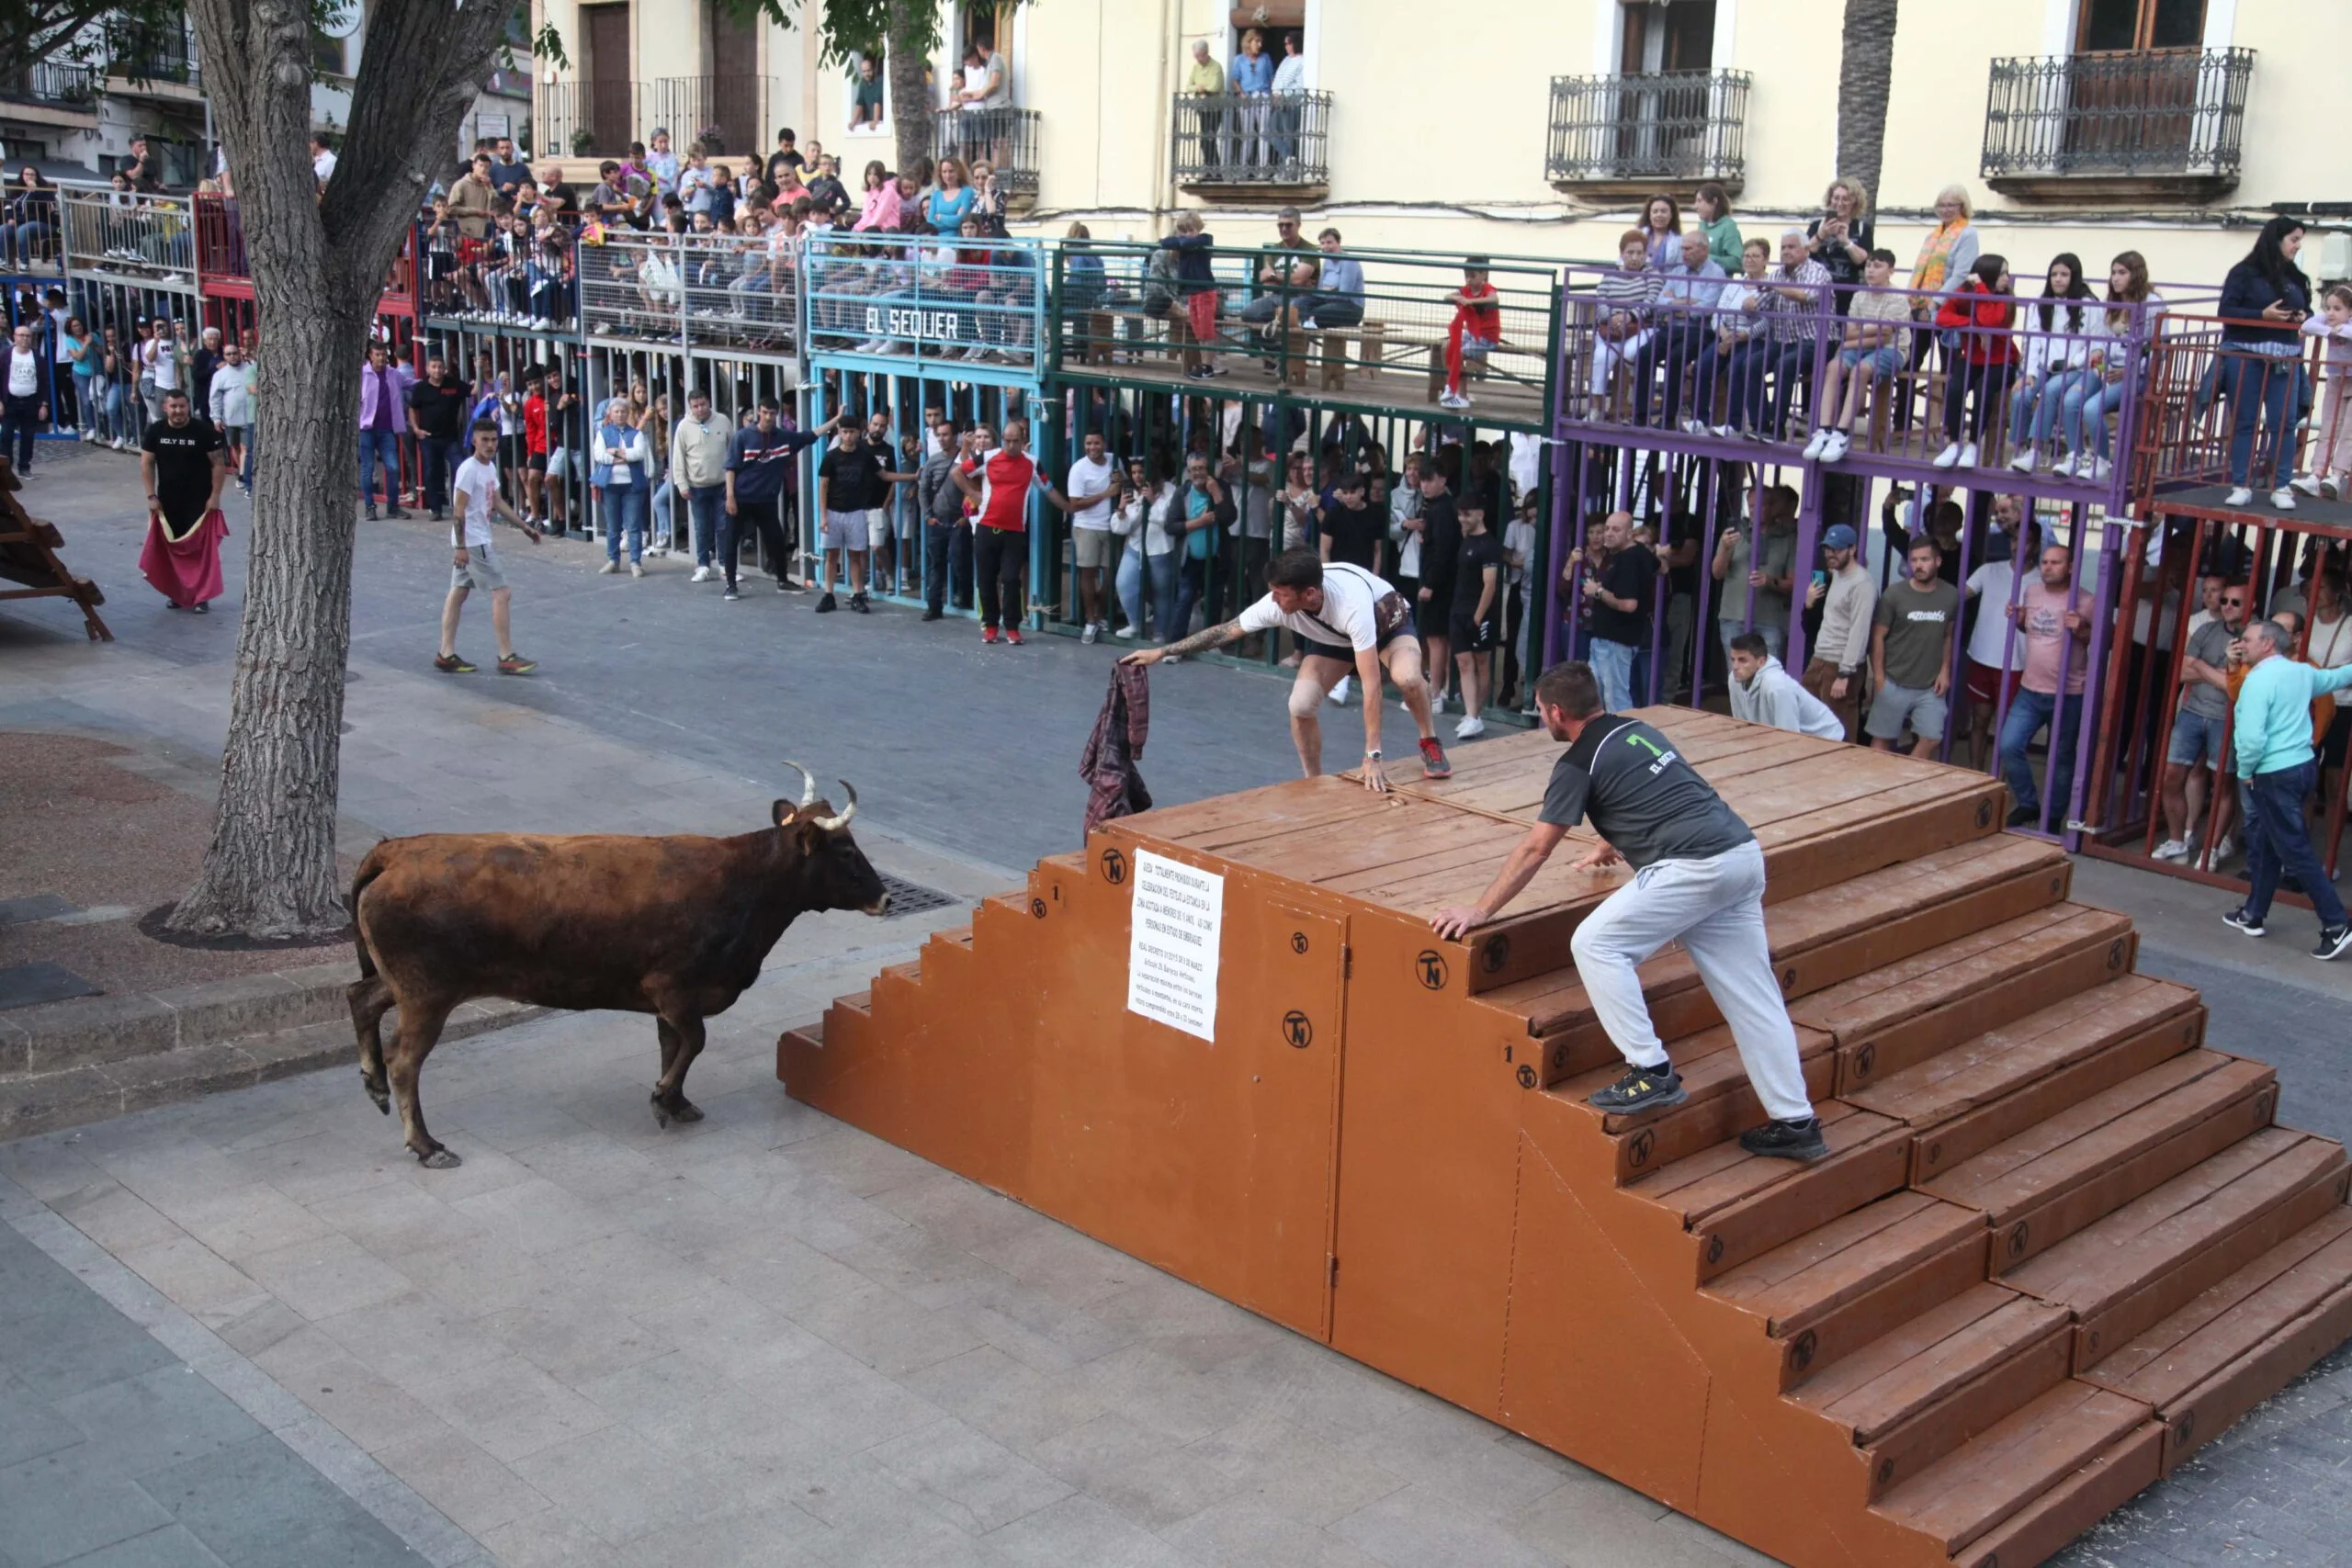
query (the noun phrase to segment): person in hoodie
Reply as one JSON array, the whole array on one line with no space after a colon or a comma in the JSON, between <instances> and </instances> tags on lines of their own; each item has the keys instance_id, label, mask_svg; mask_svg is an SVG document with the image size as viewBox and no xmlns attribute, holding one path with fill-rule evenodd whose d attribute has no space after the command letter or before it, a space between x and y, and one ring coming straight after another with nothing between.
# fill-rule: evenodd
<instances>
[{"instance_id":1,"label":"person in hoodie","mask_svg":"<svg viewBox=\"0 0 2352 1568\"><path fill-rule=\"evenodd\" d=\"M1830 740L1847 741L1846 722L1785 671L1759 634L1751 630L1734 635L1728 645L1733 679L1730 693L1734 717Z\"/></svg>"}]
</instances>

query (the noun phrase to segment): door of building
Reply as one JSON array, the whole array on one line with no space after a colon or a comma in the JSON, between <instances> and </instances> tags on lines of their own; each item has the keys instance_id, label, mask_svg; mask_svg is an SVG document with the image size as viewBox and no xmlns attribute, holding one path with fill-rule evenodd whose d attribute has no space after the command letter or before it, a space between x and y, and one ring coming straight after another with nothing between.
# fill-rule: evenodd
<instances>
[{"instance_id":1,"label":"door of building","mask_svg":"<svg viewBox=\"0 0 2352 1568\"><path fill-rule=\"evenodd\" d=\"M581 6L584 69L580 78L585 97L579 122L590 132L590 152L600 156L623 156L636 134L632 87L631 7L625 3Z\"/></svg>"}]
</instances>

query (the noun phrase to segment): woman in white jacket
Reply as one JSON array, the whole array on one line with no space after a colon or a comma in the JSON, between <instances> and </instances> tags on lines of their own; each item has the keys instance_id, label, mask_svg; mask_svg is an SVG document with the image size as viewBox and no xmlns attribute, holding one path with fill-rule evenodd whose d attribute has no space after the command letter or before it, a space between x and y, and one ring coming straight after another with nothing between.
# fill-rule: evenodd
<instances>
[{"instance_id":1,"label":"woman in white jacket","mask_svg":"<svg viewBox=\"0 0 2352 1568\"><path fill-rule=\"evenodd\" d=\"M1114 513L1111 531L1126 541L1114 575L1114 587L1127 623L1114 634L1124 639L1145 637L1145 588L1150 586L1151 630L1163 640L1173 623L1179 561L1176 541L1166 529L1169 508L1177 491L1171 480L1151 481L1146 460L1137 457L1127 461L1120 502Z\"/></svg>"},{"instance_id":2,"label":"woman in white jacket","mask_svg":"<svg viewBox=\"0 0 2352 1568\"><path fill-rule=\"evenodd\" d=\"M635 423L630 399L617 396L607 402L604 422L593 436L591 481L595 490L605 535L607 560L599 572L609 574L619 571L621 538L626 532L631 577L643 577L641 562L648 515L651 465L650 446L644 431Z\"/></svg>"}]
</instances>

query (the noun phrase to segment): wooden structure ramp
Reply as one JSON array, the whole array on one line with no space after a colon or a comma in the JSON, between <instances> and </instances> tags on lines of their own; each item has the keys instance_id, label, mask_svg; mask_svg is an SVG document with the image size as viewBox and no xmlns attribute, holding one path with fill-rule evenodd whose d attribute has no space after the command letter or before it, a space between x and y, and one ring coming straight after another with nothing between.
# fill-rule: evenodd
<instances>
[{"instance_id":1,"label":"wooden structure ramp","mask_svg":"<svg viewBox=\"0 0 2352 1568\"><path fill-rule=\"evenodd\" d=\"M1746 1156L1736 1134L1763 1119L1714 1004L1679 948L1642 970L1652 1011L1690 1089L1687 1104L1641 1120L1602 1116L1585 1098L1619 1070L1568 957L1574 926L1625 874L1570 871L1566 845L1506 919L1459 943L1432 939L1429 912L1474 898L1532 818L1558 747L1540 733L1464 748L1453 780L1427 784L1408 761L1382 797L1342 777L1289 784L1115 820L852 998L778 1043L778 1075L795 1097L1602 1472L1774 1556L1808 1568L2024 1568L2052 1554L2352 1334L2352 1171L2339 1145L2276 1125L2271 1069L2204 1045L2205 1010L2192 990L2137 974L2130 921L2068 900L2070 863L2053 847L1999 830L2007 801L1995 780L1675 708L1645 714L1753 825L1769 858L1768 933L1832 1154L1809 1166ZM1222 878L1213 1042L1128 1010L1130 922L1144 854Z\"/></svg>"},{"instance_id":2,"label":"wooden structure ramp","mask_svg":"<svg viewBox=\"0 0 2352 1568\"><path fill-rule=\"evenodd\" d=\"M69 599L81 610L89 640L113 641L109 628L96 612L105 596L95 581L74 576L57 555L63 538L52 524L29 517L17 497L23 485L8 458L0 456L0 601L53 597Z\"/></svg>"}]
</instances>

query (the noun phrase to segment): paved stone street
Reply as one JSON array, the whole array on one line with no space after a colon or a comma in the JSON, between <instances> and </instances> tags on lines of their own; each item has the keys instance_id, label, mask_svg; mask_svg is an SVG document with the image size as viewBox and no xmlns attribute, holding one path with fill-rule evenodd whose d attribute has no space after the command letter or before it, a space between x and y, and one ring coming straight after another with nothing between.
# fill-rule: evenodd
<instances>
[{"instance_id":1,"label":"paved stone street","mask_svg":"<svg viewBox=\"0 0 2352 1568\"><path fill-rule=\"evenodd\" d=\"M645 1105L657 1050L646 1019L560 1015L441 1048L423 1077L425 1113L465 1166L424 1171L342 1069L0 1146L0 1568L62 1562L819 1565L1278 1565L1706 1568L1765 1560L1616 1484L786 1099L774 1077L773 1041L1043 855L1074 844L1082 796L1074 764L1113 653L1059 638L983 651L966 622L924 627L905 609L820 619L760 580L732 606L669 561L641 581L600 577L581 543L512 547L518 645L544 664L532 681L438 677L425 666L447 570L442 530L423 523L363 525L344 792L347 844L432 827L737 831L761 822L790 756L860 786L860 839L882 870L954 896L950 908L881 921L832 914L794 927L758 987L714 1025L691 1082L708 1121L660 1131ZM136 468L114 455L47 448L26 502L66 528L68 563L107 586L118 644L92 648L55 605L0 608L0 728L81 732L188 761L179 783L198 791L224 725L239 594L202 619L168 613L137 577ZM2352 1358L2340 1354L2062 1558L2070 1567L2346 1562ZM2076 892L2143 919L2143 966L2210 987L2215 1043L2278 1065L2288 1122L2352 1135L2352 1099L2337 1059L2352 976L2282 942L2222 944L2203 894L2115 867L2085 866ZM1147 775L1165 801L1220 793L1288 775L1280 684L1254 673L1196 664L1159 673ZM245 508L232 501L229 581L242 579ZM1333 713L1332 758L1352 757L1356 715ZM488 626L469 623L463 647L486 656Z\"/></svg>"}]
</instances>

